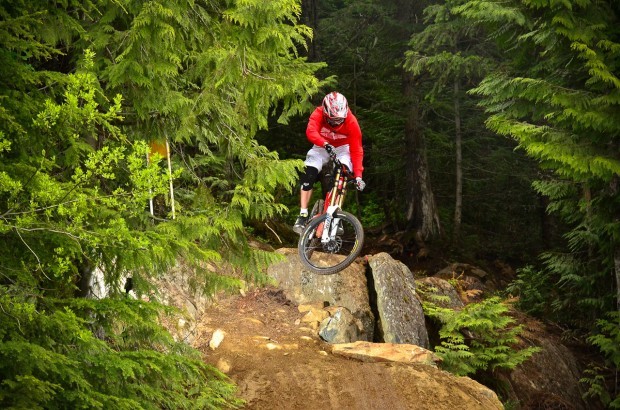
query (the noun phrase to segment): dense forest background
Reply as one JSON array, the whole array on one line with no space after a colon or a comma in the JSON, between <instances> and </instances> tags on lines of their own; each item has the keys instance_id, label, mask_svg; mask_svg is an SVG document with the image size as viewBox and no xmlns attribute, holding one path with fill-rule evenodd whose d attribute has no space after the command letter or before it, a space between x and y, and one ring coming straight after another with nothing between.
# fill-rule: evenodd
<instances>
[{"instance_id":1,"label":"dense forest background","mask_svg":"<svg viewBox=\"0 0 620 410\"><path fill-rule=\"evenodd\" d=\"M154 279L182 260L201 277L205 292L237 286L242 278L262 283L262 268L277 256L249 245L255 239L277 242L269 233L277 223L291 224L297 209L297 176L309 145L304 135L308 113L333 88L346 95L364 133L366 191L347 203L361 218L367 231L396 235L412 253L422 240L435 256L480 264L502 259L520 270L508 290L523 311L557 323L598 350L606 361L584 376L589 396L613 408L620 407L617 373L620 363L620 77L620 4L610 1L511 0L403 1L284 0L158 1L116 0L64 1L0 1L0 405L18 408L179 408L236 405L232 386L215 370L202 364L196 352L174 341L155 319L168 311L163 306L126 297L123 286L129 274L137 294L150 294ZM95 270L102 272L111 291L109 299L85 298ZM238 272L236 277L218 276L204 268L207 261L231 263Z\"/></svg>"}]
</instances>

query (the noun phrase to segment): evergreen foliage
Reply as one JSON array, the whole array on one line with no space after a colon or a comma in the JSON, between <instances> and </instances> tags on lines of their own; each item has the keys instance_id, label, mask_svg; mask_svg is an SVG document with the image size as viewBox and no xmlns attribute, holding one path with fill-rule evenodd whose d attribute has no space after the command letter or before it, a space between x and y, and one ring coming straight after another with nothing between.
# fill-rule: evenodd
<instances>
[{"instance_id":1,"label":"evergreen foliage","mask_svg":"<svg viewBox=\"0 0 620 410\"><path fill-rule=\"evenodd\" d=\"M617 372L620 367L620 312L610 312L606 318L597 320L597 333L589 337L589 341L600 349L603 353L606 359L606 368L602 368L594 366L587 370L581 381L589 386L588 390L584 395L585 398L594 397L600 399L603 404L614 409L620 408L620 393L614 385L617 376Z\"/></svg>"},{"instance_id":2,"label":"evergreen foliage","mask_svg":"<svg viewBox=\"0 0 620 410\"><path fill-rule=\"evenodd\" d=\"M467 93L501 62L501 56L480 22L467 20L454 12L462 1L448 1L429 5L424 11L425 27L411 36L404 66L413 74L423 88L425 97L423 104L426 140L434 191L437 197L443 226L453 233L453 247L456 252L473 257L512 259L516 260L538 253L542 246L537 213L538 199L529 185L535 173L535 164L523 156L513 153L514 144L507 139L500 139L486 129L484 112L477 105L480 99ZM458 206L462 207L460 221L456 219ZM460 192L455 192L461 184ZM527 234L523 229L531 229Z\"/></svg>"},{"instance_id":3,"label":"evergreen foliage","mask_svg":"<svg viewBox=\"0 0 620 410\"><path fill-rule=\"evenodd\" d=\"M77 284L95 265L104 271L106 282L117 288L122 273L162 271L174 265L177 255L183 254L196 260L214 257L212 253L197 246L191 236L172 238L164 224L154 226L144 215L144 205L152 193L166 192L167 178L155 162L147 163L145 142L130 143L116 124L120 118L120 96L105 108L96 102L103 97L96 77L92 72L92 53L86 51L83 68L65 78L66 88L60 103L47 101L26 132L38 136L29 147L14 139L3 155L2 171L2 285L0 289L2 329L0 333L1 367L0 403L4 407L27 408L214 408L235 404L232 387L221 374L203 364L197 355L175 341L156 321L161 306L115 297L100 301L74 298ZM97 150L89 143L95 135L106 135L103 144Z\"/></svg>"},{"instance_id":4,"label":"evergreen foliage","mask_svg":"<svg viewBox=\"0 0 620 410\"><path fill-rule=\"evenodd\" d=\"M175 343L167 332L157 324L161 306L129 299L106 299L98 301L87 299L58 300L42 297L21 298L9 291L1 294L3 313L0 317L0 377L0 403L3 408L82 408L159 409L220 408L241 404L233 397L234 388L218 371L204 364L198 354L182 344Z\"/></svg>"},{"instance_id":5,"label":"evergreen foliage","mask_svg":"<svg viewBox=\"0 0 620 410\"><path fill-rule=\"evenodd\" d=\"M546 179L535 184L534 189L551 200L548 210L561 216L572 230L565 236L567 251L547 252L542 259L550 275L555 275L563 290L552 302L564 320L586 327L613 306L614 294L608 290L618 285L612 283L613 255L618 246L619 225L616 217L620 204L617 193L617 177L620 172L618 137L620 133L617 96L620 91L617 78L618 54L617 34L613 28L618 16L604 2L586 1L578 3L543 3L507 4L490 20L493 28L502 23L504 32L508 30L515 35L497 35L501 48L519 50L498 70L486 78L473 92L483 97L482 103L490 114L487 125L496 132L514 138L526 153L540 162L542 167L551 171ZM481 20L488 1L465 2L459 9L466 17Z\"/></svg>"},{"instance_id":6,"label":"evergreen foliage","mask_svg":"<svg viewBox=\"0 0 620 410\"><path fill-rule=\"evenodd\" d=\"M241 232L244 221L269 217L282 213L286 208L274 202L274 192L278 187L289 188L296 182L300 162L280 160L278 156L257 143L254 137L256 132L267 127L269 117L277 113L280 123L286 123L290 116L312 108L306 98L315 92L320 84L313 74L322 64L310 64L297 53L311 33L307 27L295 24L301 9L294 0L268 2L200 2L189 4L167 1L161 2L160 7L145 7L138 1L112 7L105 18L95 22L91 31L96 44L102 45L98 54L111 92L122 92L127 101L128 118L135 118L136 126L132 127L133 137L151 140L168 139L173 146L175 166L186 170L175 183L180 204L192 226L209 226L227 234L209 244L210 248L220 250L225 259L235 259L249 276L258 272L256 263L268 256L249 250ZM144 81L145 69L155 81ZM133 18L133 25L125 24L127 18Z\"/></svg>"},{"instance_id":7,"label":"evergreen foliage","mask_svg":"<svg viewBox=\"0 0 620 410\"><path fill-rule=\"evenodd\" d=\"M534 188L549 200L548 212L558 215L568 227L564 246L550 250L542 255L543 268L524 271L513 289L518 288L522 296L521 305L530 311L550 313L547 317L593 333L589 340L607 354L614 355L608 348L614 338L592 327L609 311L617 310L620 278L617 271L620 242L618 179L620 172L619 138L620 132L618 101L620 83L619 78L618 5L600 1L556 2L529 1L525 2L502 2L475 0L464 2L452 10L471 21L484 23L501 50L506 52L504 61L499 68L485 78L473 92L482 97L482 104L490 115L486 125L493 131L513 138L527 155L537 160L544 171L544 179L533 184ZM598 396L611 405L613 394L603 393L600 376L590 372L590 396Z\"/></svg>"},{"instance_id":8,"label":"evergreen foliage","mask_svg":"<svg viewBox=\"0 0 620 410\"><path fill-rule=\"evenodd\" d=\"M276 191L295 182L298 161L284 161L254 140L256 131L267 126L267 117L277 115L284 124L289 116L311 108L307 100L321 84L313 75L322 64L309 64L298 54L311 32L297 23L300 11L297 1L185 2L124 0L50 3L37 1L0 4L0 242L0 362L0 406L23 408L218 408L238 406L230 380L203 364L196 352L176 342L158 323L165 307L125 298L119 290L125 275L132 275L137 295L156 291L150 281L182 260L205 280L206 291L238 285L238 280L204 272L205 261L227 261L246 277L262 280L260 269L277 258L274 254L250 248L244 226L248 220L267 218L286 210L273 199ZM102 272L110 294L105 300L84 299L94 269ZM160 155L149 152L152 141L168 141L173 148L171 174ZM170 212L169 185L175 185L176 218ZM154 198L155 214L150 216L147 203Z\"/></svg>"},{"instance_id":9,"label":"evergreen foliage","mask_svg":"<svg viewBox=\"0 0 620 410\"><path fill-rule=\"evenodd\" d=\"M508 306L497 297L492 297L477 303L472 303L459 310L441 307L431 302L423 303L425 314L441 323L439 334L441 341L440 345L435 346L435 351L442 360L441 366L452 373L463 376L486 372L492 372L497 369L512 369L540 350L534 346L521 349L516 348L519 342L518 336L521 332L521 326L514 326L515 320L508 315Z\"/></svg>"}]
</instances>

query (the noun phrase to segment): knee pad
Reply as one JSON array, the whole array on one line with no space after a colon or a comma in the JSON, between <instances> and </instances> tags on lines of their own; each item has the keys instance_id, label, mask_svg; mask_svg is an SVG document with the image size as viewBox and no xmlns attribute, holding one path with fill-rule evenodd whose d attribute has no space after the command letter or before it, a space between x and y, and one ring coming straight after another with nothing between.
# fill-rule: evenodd
<instances>
[{"instance_id":1,"label":"knee pad","mask_svg":"<svg viewBox=\"0 0 620 410\"><path fill-rule=\"evenodd\" d=\"M313 186L317 179L318 173L319 172L317 168L310 166L306 166L305 173L301 176L300 180L301 184L301 189L304 191L309 191L313 189Z\"/></svg>"}]
</instances>

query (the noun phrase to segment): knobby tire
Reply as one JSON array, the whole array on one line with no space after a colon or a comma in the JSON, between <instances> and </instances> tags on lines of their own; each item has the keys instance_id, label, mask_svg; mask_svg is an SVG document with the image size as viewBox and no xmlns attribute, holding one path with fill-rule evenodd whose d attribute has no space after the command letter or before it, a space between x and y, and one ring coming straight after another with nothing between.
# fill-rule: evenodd
<instances>
[{"instance_id":1,"label":"knobby tire","mask_svg":"<svg viewBox=\"0 0 620 410\"><path fill-rule=\"evenodd\" d=\"M338 210L333 218L340 218L344 231L342 235L337 235L337 239L341 240L341 246L335 251L326 250L321 243L320 238L316 238L316 229L325 221L327 214L322 214L310 220L301 235L298 244L298 250L301 261L304 267L315 273L325 275L338 273L351 264L361 252L364 239L364 235L363 228L360 221L354 216L346 211ZM345 258L337 264L325 266L319 263L320 257L317 253L339 255Z\"/></svg>"},{"instance_id":2,"label":"knobby tire","mask_svg":"<svg viewBox=\"0 0 620 410\"><path fill-rule=\"evenodd\" d=\"M315 202L313 207L310 213L310 222L314 218L323 213L324 203L324 199L320 199ZM311 258L313 251L317 246L320 242L319 238L314 237L311 241L308 252L308 258ZM299 245L298 248L299 250Z\"/></svg>"}]
</instances>

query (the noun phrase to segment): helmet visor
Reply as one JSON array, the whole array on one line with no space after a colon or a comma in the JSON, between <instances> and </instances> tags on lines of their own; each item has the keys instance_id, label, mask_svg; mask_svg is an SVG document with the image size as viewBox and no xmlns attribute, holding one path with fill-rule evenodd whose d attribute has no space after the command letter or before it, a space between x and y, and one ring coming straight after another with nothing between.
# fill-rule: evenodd
<instances>
[{"instance_id":1,"label":"helmet visor","mask_svg":"<svg viewBox=\"0 0 620 410\"><path fill-rule=\"evenodd\" d=\"M329 116L326 120L329 125L333 127L341 125L344 121L346 119L342 118L336 117L330 118Z\"/></svg>"}]
</instances>

